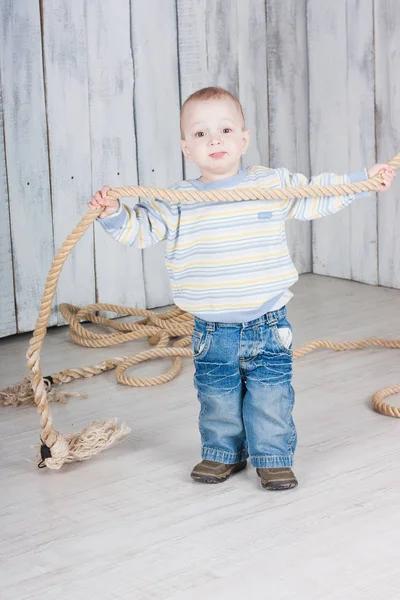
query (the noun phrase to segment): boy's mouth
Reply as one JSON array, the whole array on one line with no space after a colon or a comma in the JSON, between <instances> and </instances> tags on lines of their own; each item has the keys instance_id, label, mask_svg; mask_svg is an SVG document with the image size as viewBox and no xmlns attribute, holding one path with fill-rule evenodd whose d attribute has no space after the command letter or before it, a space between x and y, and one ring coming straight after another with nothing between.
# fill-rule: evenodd
<instances>
[{"instance_id":1,"label":"boy's mouth","mask_svg":"<svg viewBox=\"0 0 400 600\"><path fill-rule=\"evenodd\" d=\"M227 153L224 151L220 152L211 153L209 156L214 159L219 159L226 155Z\"/></svg>"}]
</instances>

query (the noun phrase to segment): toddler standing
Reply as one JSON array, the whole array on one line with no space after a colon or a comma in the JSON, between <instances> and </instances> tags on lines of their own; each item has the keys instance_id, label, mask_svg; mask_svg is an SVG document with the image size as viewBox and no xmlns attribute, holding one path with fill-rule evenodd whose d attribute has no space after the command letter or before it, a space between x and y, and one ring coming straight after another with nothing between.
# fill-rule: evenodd
<instances>
[{"instance_id":1,"label":"toddler standing","mask_svg":"<svg viewBox=\"0 0 400 600\"><path fill-rule=\"evenodd\" d=\"M195 371L194 381L200 404L199 427L202 445L202 461L192 469L191 478L206 483L221 482L246 467L248 458L260 477L262 486L270 491L293 488L298 484L292 468L297 438L292 412L294 403L292 380L292 329L287 317L286 306L292 296L289 289L298 280L298 274L290 257L285 234L285 220L294 219L309 220L333 214L352 203L354 196L199 203L170 203L159 199L141 201L132 209L107 196L110 187L104 186L90 201L90 208L105 207L98 220L106 231L119 242L141 249L166 239L166 262L176 305L194 315L193 347ZM211 87L197 91L186 100L181 111L181 144L185 158L200 167L200 179L182 181L171 187L178 190L214 190L256 186L279 187L340 184L363 180L382 171L382 189L388 189L394 176L394 169L388 165L377 164L367 171L340 176L326 173L307 179L304 175L291 173L285 168L274 169L261 166L240 168L241 159L250 143L242 108L237 98L224 89Z\"/></svg>"}]
</instances>

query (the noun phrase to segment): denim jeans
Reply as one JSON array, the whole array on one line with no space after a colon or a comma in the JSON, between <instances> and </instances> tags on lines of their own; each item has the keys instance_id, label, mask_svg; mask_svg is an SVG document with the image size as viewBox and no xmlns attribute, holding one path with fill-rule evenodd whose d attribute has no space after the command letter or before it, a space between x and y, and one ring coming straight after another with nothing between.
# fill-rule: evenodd
<instances>
[{"instance_id":1,"label":"denim jeans","mask_svg":"<svg viewBox=\"0 0 400 600\"><path fill-rule=\"evenodd\" d=\"M287 319L286 306L279 310L270 312L255 320L242 323L227 323L209 322L196 318L192 341L193 345L195 372L194 381L200 403L199 427L202 444L202 458L229 464L240 462L249 457L253 467L288 467L292 465L297 439L292 413L294 402L294 391L291 383L292 371L291 326Z\"/></svg>"}]
</instances>

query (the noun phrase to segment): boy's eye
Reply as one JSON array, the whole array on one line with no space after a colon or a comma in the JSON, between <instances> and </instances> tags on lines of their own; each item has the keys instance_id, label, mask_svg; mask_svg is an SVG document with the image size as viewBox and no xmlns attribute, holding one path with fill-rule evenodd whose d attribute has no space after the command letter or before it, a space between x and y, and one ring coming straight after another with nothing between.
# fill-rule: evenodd
<instances>
[{"instance_id":1,"label":"boy's eye","mask_svg":"<svg viewBox=\"0 0 400 600\"><path fill-rule=\"evenodd\" d=\"M203 137L205 136L205 132L201 131L199 131L195 133L195 137Z\"/></svg>"},{"instance_id":2,"label":"boy's eye","mask_svg":"<svg viewBox=\"0 0 400 600\"><path fill-rule=\"evenodd\" d=\"M224 134L226 133L230 133L232 130L229 128L225 128L222 130Z\"/></svg>"}]
</instances>

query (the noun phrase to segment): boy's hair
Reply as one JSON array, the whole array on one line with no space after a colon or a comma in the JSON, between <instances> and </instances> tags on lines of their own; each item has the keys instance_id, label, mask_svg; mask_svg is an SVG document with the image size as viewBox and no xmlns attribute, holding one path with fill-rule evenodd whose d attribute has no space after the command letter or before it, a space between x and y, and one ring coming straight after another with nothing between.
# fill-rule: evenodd
<instances>
[{"instance_id":1,"label":"boy's hair","mask_svg":"<svg viewBox=\"0 0 400 600\"><path fill-rule=\"evenodd\" d=\"M199 90L190 95L185 101L182 106L180 114L180 122L181 136L184 140L184 135L182 127L182 121L185 108L189 102L196 100L201 100L205 101L215 99L219 99L223 97L227 97L231 99L236 105L242 117L243 121L243 127L245 127L245 119L243 109L240 102L237 97L227 90L223 88L219 87L207 87Z\"/></svg>"}]
</instances>

